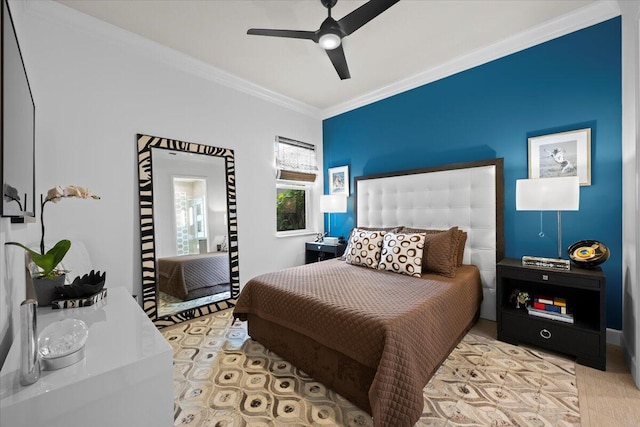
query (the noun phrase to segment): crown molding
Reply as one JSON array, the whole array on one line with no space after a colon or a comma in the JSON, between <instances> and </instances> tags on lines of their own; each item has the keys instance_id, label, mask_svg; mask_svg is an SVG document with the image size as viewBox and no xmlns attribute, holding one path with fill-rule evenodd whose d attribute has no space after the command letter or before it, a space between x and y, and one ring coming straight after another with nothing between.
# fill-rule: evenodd
<instances>
[{"instance_id":1,"label":"crown molding","mask_svg":"<svg viewBox=\"0 0 640 427\"><path fill-rule=\"evenodd\" d=\"M623 17L628 16L637 20L640 20L640 2L638 1L617 0Z\"/></svg>"},{"instance_id":2,"label":"crown molding","mask_svg":"<svg viewBox=\"0 0 640 427\"><path fill-rule=\"evenodd\" d=\"M614 0L603 0L586 6L500 41L455 58L450 61L437 66L345 102L320 111L320 118L326 119L358 108L415 88L475 67L525 49L582 29L591 26L620 15L620 8L618 2Z\"/></svg>"},{"instance_id":3,"label":"crown molding","mask_svg":"<svg viewBox=\"0 0 640 427\"><path fill-rule=\"evenodd\" d=\"M283 95L260 86L170 48L50 0L34 1L21 1L9 0L13 3L21 3L21 12L37 15L42 18L51 20L101 38L109 42L131 47L137 54L162 63L173 68L239 91L277 105L314 118L326 119L358 108L472 68L601 22L620 15L620 6L617 0L601 0L500 41L455 58L450 61L329 108L321 109Z\"/></svg>"},{"instance_id":4,"label":"crown molding","mask_svg":"<svg viewBox=\"0 0 640 427\"><path fill-rule=\"evenodd\" d=\"M82 31L94 37L99 37L108 42L130 47L139 56L143 56L173 68L261 99L280 106L311 117L320 118L320 109L270 90L215 67L168 47L90 16L51 0L24 1L24 12L45 19Z\"/></svg>"}]
</instances>

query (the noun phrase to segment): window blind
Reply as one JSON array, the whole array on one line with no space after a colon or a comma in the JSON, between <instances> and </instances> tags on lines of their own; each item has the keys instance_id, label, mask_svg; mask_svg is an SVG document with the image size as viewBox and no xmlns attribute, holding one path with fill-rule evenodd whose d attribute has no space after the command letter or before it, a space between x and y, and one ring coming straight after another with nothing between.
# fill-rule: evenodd
<instances>
[{"instance_id":1,"label":"window blind","mask_svg":"<svg viewBox=\"0 0 640 427\"><path fill-rule=\"evenodd\" d=\"M276 154L276 159L277 179L312 182L315 181L318 170L315 145L279 136L276 136L275 148Z\"/></svg>"}]
</instances>

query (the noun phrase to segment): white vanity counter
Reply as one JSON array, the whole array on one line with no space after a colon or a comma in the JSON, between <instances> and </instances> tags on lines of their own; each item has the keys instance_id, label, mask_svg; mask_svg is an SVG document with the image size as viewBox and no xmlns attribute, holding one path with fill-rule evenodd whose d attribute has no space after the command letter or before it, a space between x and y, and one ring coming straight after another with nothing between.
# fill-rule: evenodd
<instances>
[{"instance_id":1,"label":"white vanity counter","mask_svg":"<svg viewBox=\"0 0 640 427\"><path fill-rule=\"evenodd\" d=\"M108 288L107 298L92 306L72 309L53 310L49 307L38 308L37 320L38 331L42 331L47 325L65 318L76 318L85 322L89 330L84 359L76 364L55 371L42 371L38 382L28 386L19 385L20 365L20 336L16 337L0 373L0 423L1 427L32 426L109 426L146 426L161 427L173 425L172 350L164 338L124 287Z\"/></svg>"}]
</instances>

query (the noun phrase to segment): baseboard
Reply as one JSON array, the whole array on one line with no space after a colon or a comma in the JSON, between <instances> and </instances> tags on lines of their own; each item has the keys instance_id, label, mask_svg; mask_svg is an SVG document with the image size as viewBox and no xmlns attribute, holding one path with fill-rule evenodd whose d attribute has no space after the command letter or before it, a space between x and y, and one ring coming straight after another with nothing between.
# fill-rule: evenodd
<instances>
[{"instance_id":1,"label":"baseboard","mask_svg":"<svg viewBox=\"0 0 640 427\"><path fill-rule=\"evenodd\" d=\"M620 330L607 328L606 331L606 341L608 344L612 344L617 346L621 346L622 340L622 331Z\"/></svg>"},{"instance_id":2,"label":"baseboard","mask_svg":"<svg viewBox=\"0 0 640 427\"><path fill-rule=\"evenodd\" d=\"M624 336L622 336L622 351L623 357L627 366L630 370L631 375L637 387L640 389L640 372L636 363L636 357L632 354L630 349L624 339Z\"/></svg>"}]
</instances>

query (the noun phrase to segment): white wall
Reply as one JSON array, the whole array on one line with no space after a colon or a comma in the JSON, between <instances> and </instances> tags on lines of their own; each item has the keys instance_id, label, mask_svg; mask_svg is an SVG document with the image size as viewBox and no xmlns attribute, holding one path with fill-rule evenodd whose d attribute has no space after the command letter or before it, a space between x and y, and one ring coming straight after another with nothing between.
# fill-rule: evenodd
<instances>
[{"instance_id":1,"label":"white wall","mask_svg":"<svg viewBox=\"0 0 640 427\"><path fill-rule=\"evenodd\" d=\"M207 229L210 250L215 251L214 236L228 234L222 223L216 224L213 211L226 212L227 203L225 158L199 155L207 161L193 161L192 159L179 156L167 156L157 155L158 150L167 151L154 148L152 152L153 165L154 209L154 225L156 257L177 256L175 222L175 213L173 183L173 176L205 179L207 192L206 196L207 210Z\"/></svg>"},{"instance_id":2,"label":"white wall","mask_svg":"<svg viewBox=\"0 0 640 427\"><path fill-rule=\"evenodd\" d=\"M640 252L638 248L640 241L640 229L638 222L640 207L640 192L639 181L640 159L639 155L640 147L640 2L619 1L622 15L623 111L623 144L622 148L623 162L623 276L624 280L623 293L623 330L622 345L625 358L637 385L640 389Z\"/></svg>"},{"instance_id":3,"label":"white wall","mask_svg":"<svg viewBox=\"0 0 640 427\"><path fill-rule=\"evenodd\" d=\"M55 185L75 184L88 187L103 198L99 201L69 199L46 207L47 239L67 238L85 241L96 268L107 272L107 287L123 286L134 294L140 294L141 278L138 206L136 133L141 133L235 149L236 163L240 280L242 284L257 274L304 263L304 243L310 236L275 238L275 187L273 161L273 136L280 135L317 144L321 161L321 120L203 78L203 65L194 73L185 72L183 67L167 65L168 54L157 55L162 48L51 1L25 2L11 1L12 9L36 105L36 192L41 193ZM17 306L24 297L23 253L15 248L2 246L0 250L2 272L0 280L0 362L4 361L9 344L17 332ZM39 225L12 225L2 218L0 240L38 241ZM312 222L321 226L320 214ZM176 53L177 62L184 58Z\"/></svg>"},{"instance_id":4,"label":"white wall","mask_svg":"<svg viewBox=\"0 0 640 427\"><path fill-rule=\"evenodd\" d=\"M15 241L21 242L27 240L27 226L23 224L10 224L10 218L0 218L0 366L2 365L19 325L19 303L25 299L26 292L25 285L25 259L23 251L11 246L5 246L4 242Z\"/></svg>"}]
</instances>

